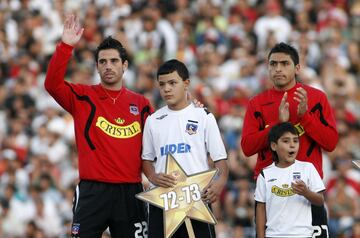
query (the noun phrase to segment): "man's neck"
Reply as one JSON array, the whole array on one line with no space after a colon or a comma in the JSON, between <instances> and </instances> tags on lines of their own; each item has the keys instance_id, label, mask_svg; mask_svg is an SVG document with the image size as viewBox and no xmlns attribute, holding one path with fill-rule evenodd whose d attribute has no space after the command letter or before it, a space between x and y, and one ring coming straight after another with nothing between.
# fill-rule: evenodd
<instances>
[{"instance_id":1,"label":"man's neck","mask_svg":"<svg viewBox=\"0 0 360 238\"><path fill-rule=\"evenodd\" d=\"M122 86L122 84L121 83L117 84L106 84L102 82L101 81L101 86L106 89L109 90L113 91L117 91L121 90Z\"/></svg>"},{"instance_id":2,"label":"man's neck","mask_svg":"<svg viewBox=\"0 0 360 238\"><path fill-rule=\"evenodd\" d=\"M284 92L289 90L296 86L296 81L293 81L293 82L289 84L284 86L285 87L280 87L274 86L275 89L279 91L284 91Z\"/></svg>"}]
</instances>

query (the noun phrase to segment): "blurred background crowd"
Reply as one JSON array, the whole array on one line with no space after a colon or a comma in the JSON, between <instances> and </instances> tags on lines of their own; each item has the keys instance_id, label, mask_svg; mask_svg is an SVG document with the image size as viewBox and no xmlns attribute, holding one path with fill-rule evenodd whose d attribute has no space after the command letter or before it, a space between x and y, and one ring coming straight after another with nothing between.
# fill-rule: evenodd
<instances>
[{"instance_id":1,"label":"blurred background crowd","mask_svg":"<svg viewBox=\"0 0 360 238\"><path fill-rule=\"evenodd\" d=\"M333 107L341 140L333 153L324 153L324 181L326 185L326 203L328 208L330 237L360 237L360 170L352 164L352 160L360 159L360 82L360 0L172 0L0 0L0 238L37 237L68 237L72 216L72 201L74 189L78 181L77 162L72 119L44 90L43 83L49 59L61 37L64 14L73 12L80 17L85 32L69 64L66 80L76 83L92 84L99 82L93 57L95 49L105 36L111 35L122 42L127 49L130 57L130 68L125 74L126 86L148 97L156 109L163 105L156 87L156 71L160 63L167 59L176 58L184 62L191 72L192 96L204 103L217 119L227 148L230 170L228 183L213 211L219 223L216 227L218 238L254 237L254 202L253 195L255 183L252 177L252 171L257 157L245 158L239 145L244 115L249 98L272 85L267 76L266 58L268 51L276 42L283 41L290 43L299 50L302 68L298 80L325 91Z\"/></svg>"}]
</instances>

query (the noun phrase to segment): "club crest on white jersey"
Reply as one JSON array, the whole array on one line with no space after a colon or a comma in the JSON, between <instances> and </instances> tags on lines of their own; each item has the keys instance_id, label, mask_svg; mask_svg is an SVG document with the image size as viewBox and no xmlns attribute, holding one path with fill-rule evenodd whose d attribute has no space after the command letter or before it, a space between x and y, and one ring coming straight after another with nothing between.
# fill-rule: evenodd
<instances>
[{"instance_id":1,"label":"club crest on white jersey","mask_svg":"<svg viewBox=\"0 0 360 238\"><path fill-rule=\"evenodd\" d=\"M188 122L186 126L186 131L189 135L193 135L197 133L198 126L197 124L198 122L196 121L188 120Z\"/></svg>"}]
</instances>

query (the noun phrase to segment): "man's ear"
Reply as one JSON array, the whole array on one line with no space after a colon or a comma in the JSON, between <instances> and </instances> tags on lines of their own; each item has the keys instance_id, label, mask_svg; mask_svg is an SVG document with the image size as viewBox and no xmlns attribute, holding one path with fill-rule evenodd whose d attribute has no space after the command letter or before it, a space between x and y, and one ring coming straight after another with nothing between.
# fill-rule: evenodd
<instances>
[{"instance_id":1,"label":"man's ear","mask_svg":"<svg viewBox=\"0 0 360 238\"><path fill-rule=\"evenodd\" d=\"M275 142L271 142L270 145L272 151L276 151L277 147L277 144Z\"/></svg>"},{"instance_id":2,"label":"man's ear","mask_svg":"<svg viewBox=\"0 0 360 238\"><path fill-rule=\"evenodd\" d=\"M122 66L123 72L125 72L128 68L128 62L126 59Z\"/></svg>"},{"instance_id":3,"label":"man's ear","mask_svg":"<svg viewBox=\"0 0 360 238\"><path fill-rule=\"evenodd\" d=\"M299 65L301 64L297 64L296 66L295 64L295 75L298 75L300 71L301 66Z\"/></svg>"}]
</instances>

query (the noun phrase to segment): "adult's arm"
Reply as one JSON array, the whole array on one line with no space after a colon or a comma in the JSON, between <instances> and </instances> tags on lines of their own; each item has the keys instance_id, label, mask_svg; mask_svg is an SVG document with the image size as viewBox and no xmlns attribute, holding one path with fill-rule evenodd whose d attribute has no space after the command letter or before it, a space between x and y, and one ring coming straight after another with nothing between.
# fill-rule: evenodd
<instances>
[{"instance_id":1,"label":"adult's arm","mask_svg":"<svg viewBox=\"0 0 360 238\"><path fill-rule=\"evenodd\" d=\"M245 116L241 140L241 146L243 151L246 156L251 156L268 147L268 134L270 129L272 125L262 125L262 116L260 112L256 112L255 107L252 101L248 102L247 110Z\"/></svg>"},{"instance_id":2,"label":"adult's arm","mask_svg":"<svg viewBox=\"0 0 360 238\"><path fill-rule=\"evenodd\" d=\"M66 86L66 82L64 80L67 65L71 57L73 48L74 46L80 39L84 29L80 27L79 20L73 15L67 15L64 25L61 43L58 44L54 53L49 63L45 80L44 84L45 88L54 99L63 107L68 111L71 111L71 93L68 86Z\"/></svg>"},{"instance_id":3,"label":"adult's arm","mask_svg":"<svg viewBox=\"0 0 360 238\"><path fill-rule=\"evenodd\" d=\"M339 138L338 133L336 127L336 122L332 111L329 103L327 99L325 94L319 93L318 103L307 111L301 119L300 122L304 128L308 136L309 136L321 146L324 150L329 151L333 151L337 144Z\"/></svg>"}]
</instances>

